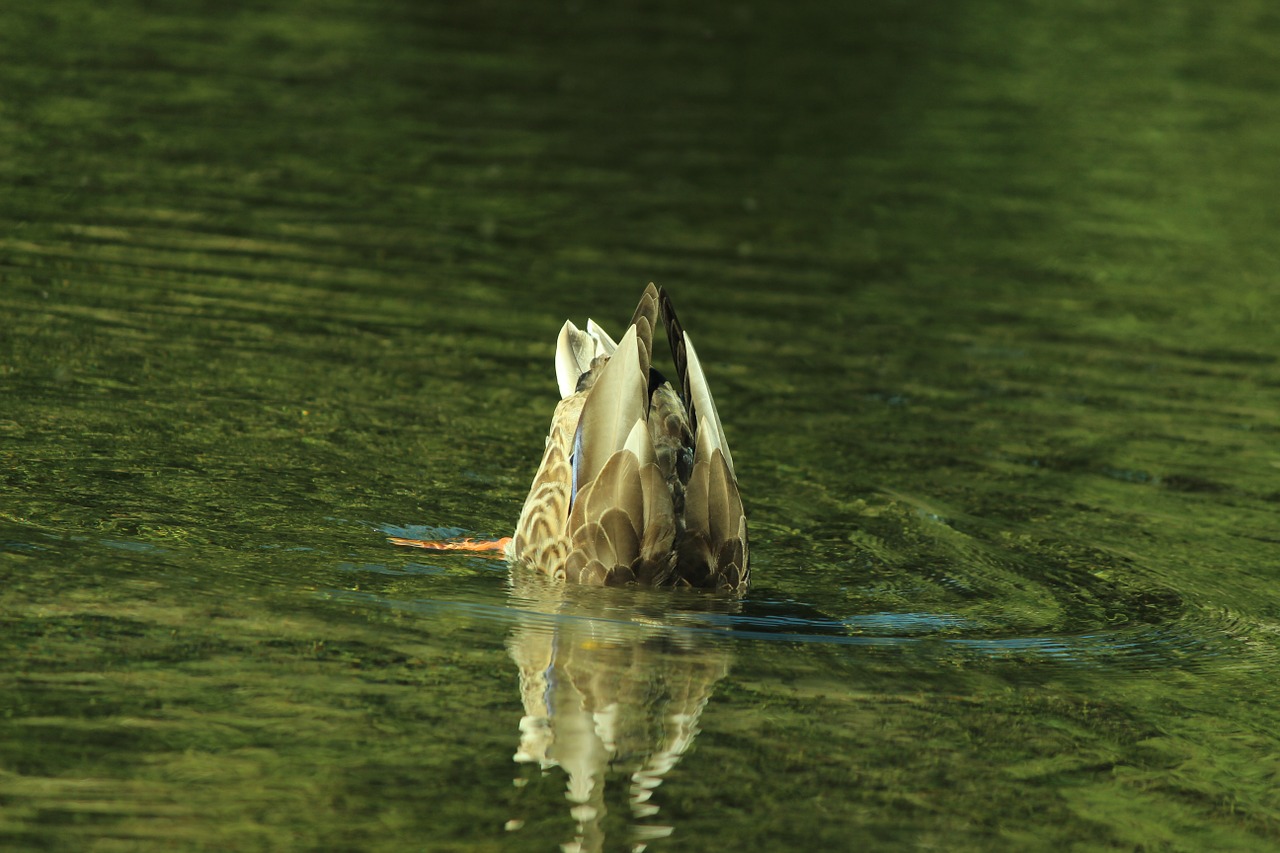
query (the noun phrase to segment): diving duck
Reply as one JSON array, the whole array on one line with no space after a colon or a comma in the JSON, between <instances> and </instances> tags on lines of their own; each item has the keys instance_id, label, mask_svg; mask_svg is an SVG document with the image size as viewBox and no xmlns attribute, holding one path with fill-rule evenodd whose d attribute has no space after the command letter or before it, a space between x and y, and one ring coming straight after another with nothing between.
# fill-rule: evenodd
<instances>
[{"instance_id":1,"label":"diving duck","mask_svg":"<svg viewBox=\"0 0 1280 853\"><path fill-rule=\"evenodd\" d=\"M507 552L510 559L568 581L602 585L640 584L738 590L749 581L747 527L732 458L701 364L666 292L649 283L624 334L618 343L591 320L584 332L566 320L557 341L556 370L561 399L554 413L543 456ZM676 386L651 366L652 342L659 320L665 330L675 364Z\"/></svg>"},{"instance_id":2,"label":"diving duck","mask_svg":"<svg viewBox=\"0 0 1280 853\"><path fill-rule=\"evenodd\" d=\"M543 457L524 504L513 537L490 543L431 543L393 538L393 543L423 547L502 550L509 561L569 582L600 585L674 586L729 591L744 591L749 579L747 526L732 458L701 364L665 290L649 283L623 336L617 342L591 320L584 331L566 320L557 340L556 372L561 398L554 412ZM675 363L676 383L672 383L651 365L653 335L661 321Z\"/></svg>"}]
</instances>

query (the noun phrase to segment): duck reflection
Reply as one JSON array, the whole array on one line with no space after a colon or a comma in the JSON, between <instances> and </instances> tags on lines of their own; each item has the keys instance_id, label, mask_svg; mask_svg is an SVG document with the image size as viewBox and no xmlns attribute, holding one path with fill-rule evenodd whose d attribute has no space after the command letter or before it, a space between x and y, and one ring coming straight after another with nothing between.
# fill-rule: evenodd
<instances>
[{"instance_id":1,"label":"duck reflection","mask_svg":"<svg viewBox=\"0 0 1280 853\"><path fill-rule=\"evenodd\" d=\"M729 597L685 593L564 585L534 573L517 571L512 574L511 604L522 614L508 641L509 652L518 669L524 711L515 761L540 766L544 772L558 766L567 776L567 796L577 832L562 848L569 852L603 849L606 783L626 785L634 848L641 851L647 841L671 834L673 827L650 821L660 809L650 798L697 737L699 719L716 683L730 671L731 652L713 623L714 615L735 612L739 602Z\"/></svg>"}]
</instances>

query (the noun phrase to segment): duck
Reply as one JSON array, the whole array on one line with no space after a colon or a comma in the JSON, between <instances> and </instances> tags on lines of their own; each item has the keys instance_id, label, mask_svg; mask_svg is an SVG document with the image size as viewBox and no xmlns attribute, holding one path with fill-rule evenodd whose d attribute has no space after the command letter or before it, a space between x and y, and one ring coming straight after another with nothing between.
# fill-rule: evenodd
<instances>
[{"instance_id":1,"label":"duck","mask_svg":"<svg viewBox=\"0 0 1280 853\"><path fill-rule=\"evenodd\" d=\"M665 289L648 284L621 339L616 341L592 320L583 331L567 319L557 338L555 365L561 399L553 414L542 459L525 501L508 550L509 559L569 582L599 585L675 586L737 591L749 583L749 552L746 518L729 446L701 363ZM675 384L652 367L653 338L661 322L675 366Z\"/></svg>"},{"instance_id":2,"label":"duck","mask_svg":"<svg viewBox=\"0 0 1280 853\"><path fill-rule=\"evenodd\" d=\"M512 536L491 542L433 543L393 538L395 544L464 550L498 549L513 566L528 568L567 583L608 586L674 587L740 593L749 585L749 548L746 518L731 453L702 365L665 289L648 284L623 335L617 341L591 319L583 330L567 319L556 338L555 370L561 399L554 410L543 453ZM653 339L661 324L676 368L674 383L652 365Z\"/></svg>"}]
</instances>

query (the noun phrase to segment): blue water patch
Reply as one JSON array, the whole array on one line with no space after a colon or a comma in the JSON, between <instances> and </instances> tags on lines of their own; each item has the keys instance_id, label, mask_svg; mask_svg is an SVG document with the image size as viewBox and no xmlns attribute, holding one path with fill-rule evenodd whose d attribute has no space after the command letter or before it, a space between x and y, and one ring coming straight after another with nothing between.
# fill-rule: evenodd
<instances>
[{"instance_id":1,"label":"blue water patch","mask_svg":"<svg viewBox=\"0 0 1280 853\"><path fill-rule=\"evenodd\" d=\"M477 535L473 532L459 527L440 527L425 525L410 525L400 526L388 524L375 523L371 525L388 536L410 539L433 540L442 540L462 538Z\"/></svg>"},{"instance_id":2,"label":"blue water patch","mask_svg":"<svg viewBox=\"0 0 1280 853\"><path fill-rule=\"evenodd\" d=\"M40 552L50 550L47 548L33 543L18 541L11 541L0 544L0 550L16 552Z\"/></svg>"},{"instance_id":3,"label":"blue water patch","mask_svg":"<svg viewBox=\"0 0 1280 853\"><path fill-rule=\"evenodd\" d=\"M99 541L99 543L108 547L120 550L138 553L155 554L164 554L169 553L169 549L146 542L142 542L122 540L115 540L104 539Z\"/></svg>"}]
</instances>

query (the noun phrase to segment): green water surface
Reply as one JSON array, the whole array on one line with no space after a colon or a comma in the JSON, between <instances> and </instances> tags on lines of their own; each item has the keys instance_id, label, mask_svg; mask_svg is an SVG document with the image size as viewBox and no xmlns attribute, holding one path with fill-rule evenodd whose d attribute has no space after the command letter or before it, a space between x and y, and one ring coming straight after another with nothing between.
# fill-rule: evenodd
<instances>
[{"instance_id":1,"label":"green water surface","mask_svg":"<svg viewBox=\"0 0 1280 853\"><path fill-rule=\"evenodd\" d=\"M1280 168L1280 8L1265 2L685 2L62 1L0 10L0 847L17 850L738 850L1273 850L1280 846ZM735 458L751 525L754 588L743 601L644 591L563 590L482 559L397 550L385 536L506 535L515 524L555 401L553 338L566 316L619 330L648 280L667 286L701 352Z\"/></svg>"}]
</instances>

